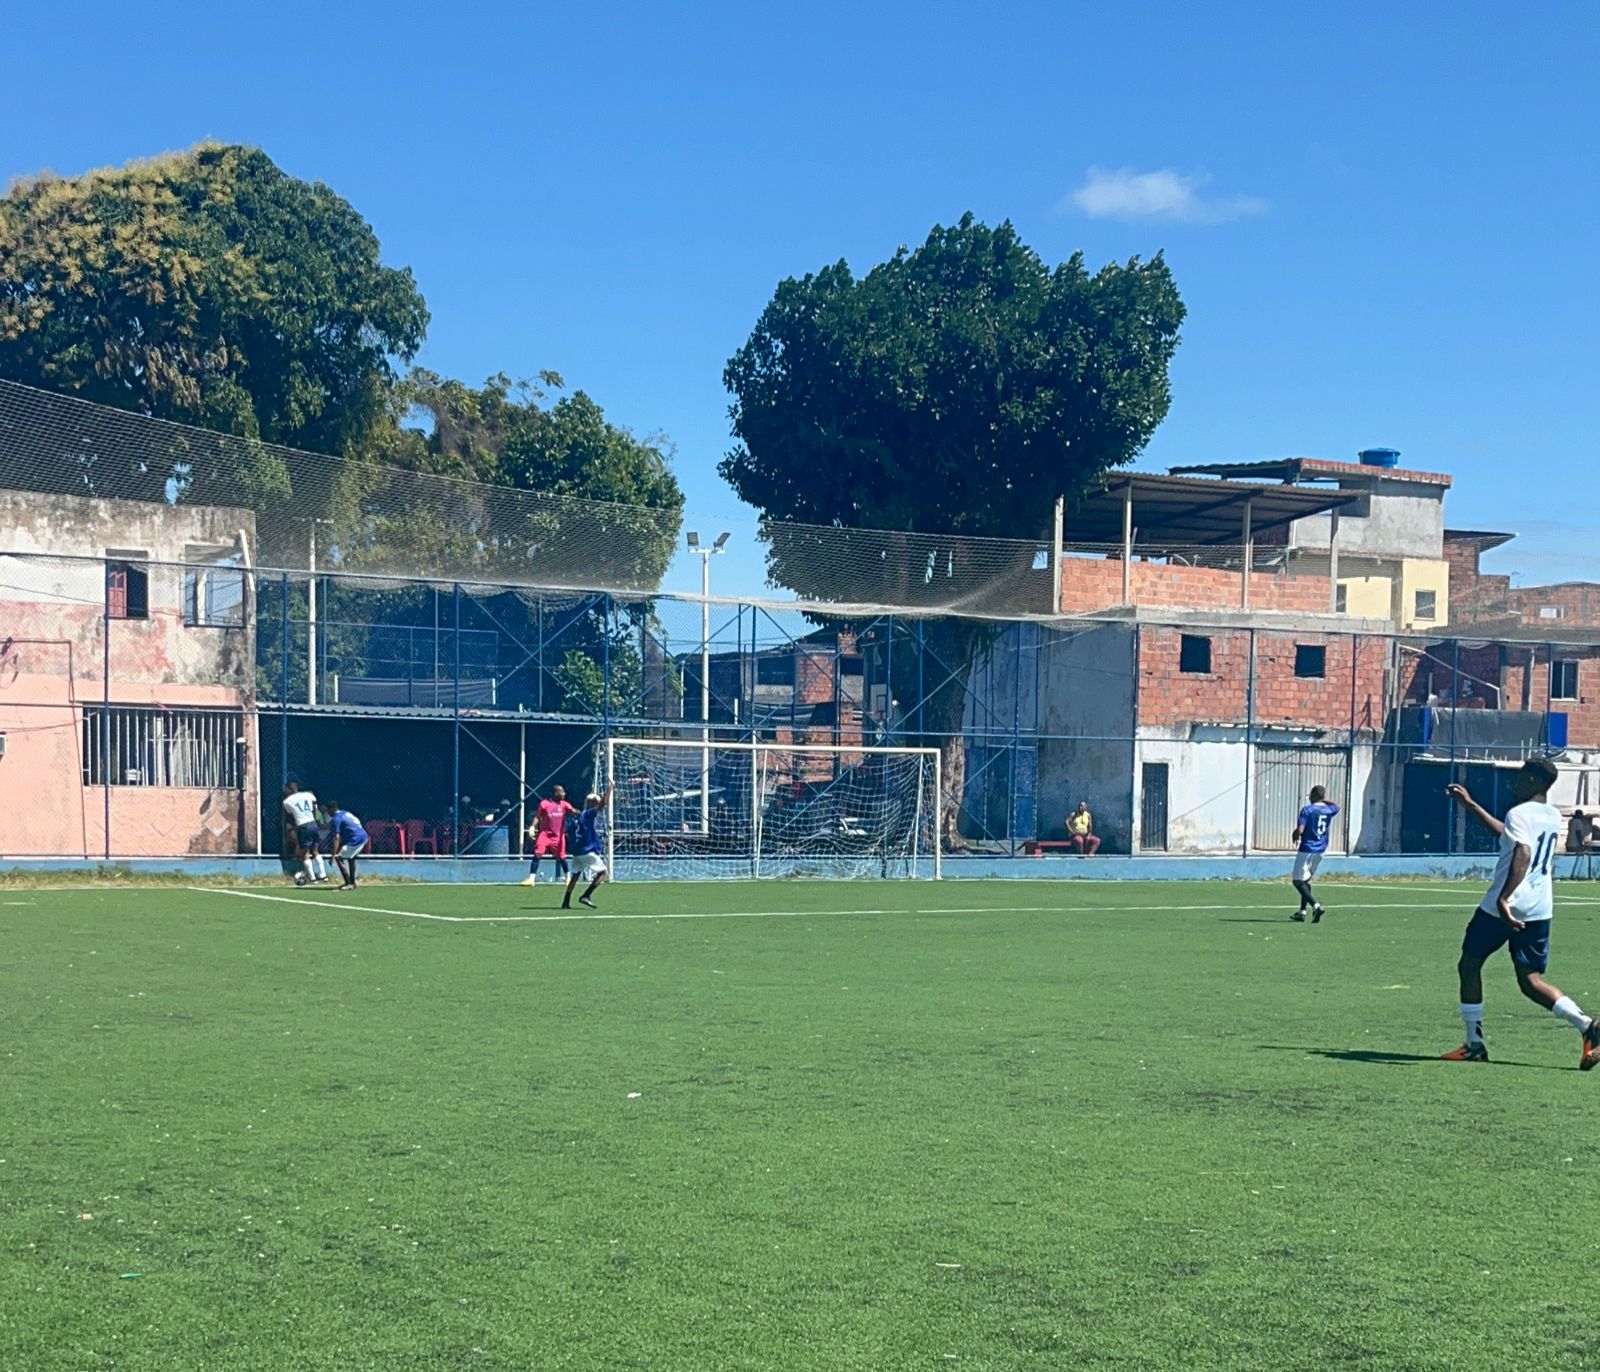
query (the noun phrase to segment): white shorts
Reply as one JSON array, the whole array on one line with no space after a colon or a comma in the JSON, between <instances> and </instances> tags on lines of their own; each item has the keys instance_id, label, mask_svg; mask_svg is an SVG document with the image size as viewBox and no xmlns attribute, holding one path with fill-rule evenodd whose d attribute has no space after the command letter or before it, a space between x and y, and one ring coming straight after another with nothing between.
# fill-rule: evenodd
<instances>
[{"instance_id":1,"label":"white shorts","mask_svg":"<svg viewBox=\"0 0 1600 1372\"><path fill-rule=\"evenodd\" d=\"M367 845L367 841L363 840L362 842L343 845L337 849L335 855L336 859L348 861L357 857L362 853Z\"/></svg>"},{"instance_id":2,"label":"white shorts","mask_svg":"<svg viewBox=\"0 0 1600 1372\"><path fill-rule=\"evenodd\" d=\"M1301 851L1297 853L1293 870L1292 881L1306 881L1311 879L1317 871L1324 854L1319 852L1311 852Z\"/></svg>"},{"instance_id":3,"label":"white shorts","mask_svg":"<svg viewBox=\"0 0 1600 1372\"><path fill-rule=\"evenodd\" d=\"M586 853L577 855L570 860L572 874L579 879L591 881L607 872L607 868L600 853Z\"/></svg>"}]
</instances>

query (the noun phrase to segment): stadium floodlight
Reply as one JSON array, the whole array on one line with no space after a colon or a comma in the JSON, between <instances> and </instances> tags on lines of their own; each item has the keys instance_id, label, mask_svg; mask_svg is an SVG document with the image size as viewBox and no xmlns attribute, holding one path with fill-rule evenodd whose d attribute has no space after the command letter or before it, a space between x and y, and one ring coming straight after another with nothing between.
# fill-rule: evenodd
<instances>
[{"instance_id":1,"label":"stadium floodlight","mask_svg":"<svg viewBox=\"0 0 1600 1372\"><path fill-rule=\"evenodd\" d=\"M718 536L713 545L713 551L717 553L722 553L730 537L730 533L725 531Z\"/></svg>"},{"instance_id":2,"label":"stadium floodlight","mask_svg":"<svg viewBox=\"0 0 1600 1372\"><path fill-rule=\"evenodd\" d=\"M700 548L700 540L697 532L691 531L686 534L688 548L693 551L698 551Z\"/></svg>"}]
</instances>

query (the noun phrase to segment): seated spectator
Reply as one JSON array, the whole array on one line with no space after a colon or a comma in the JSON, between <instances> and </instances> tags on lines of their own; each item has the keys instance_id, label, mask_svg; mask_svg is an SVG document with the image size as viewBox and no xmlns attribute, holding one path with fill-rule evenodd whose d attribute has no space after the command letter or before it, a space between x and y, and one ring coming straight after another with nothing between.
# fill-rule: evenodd
<instances>
[{"instance_id":1,"label":"seated spectator","mask_svg":"<svg viewBox=\"0 0 1600 1372\"><path fill-rule=\"evenodd\" d=\"M1102 841L1093 833L1093 818L1086 801L1080 801L1078 808L1066 821L1066 830L1072 843L1081 857L1093 856L1098 850Z\"/></svg>"},{"instance_id":2,"label":"seated spectator","mask_svg":"<svg viewBox=\"0 0 1600 1372\"><path fill-rule=\"evenodd\" d=\"M1590 844L1592 836L1592 820L1580 809L1574 811L1568 825L1566 840L1566 851L1570 853L1580 853L1586 851Z\"/></svg>"}]
</instances>

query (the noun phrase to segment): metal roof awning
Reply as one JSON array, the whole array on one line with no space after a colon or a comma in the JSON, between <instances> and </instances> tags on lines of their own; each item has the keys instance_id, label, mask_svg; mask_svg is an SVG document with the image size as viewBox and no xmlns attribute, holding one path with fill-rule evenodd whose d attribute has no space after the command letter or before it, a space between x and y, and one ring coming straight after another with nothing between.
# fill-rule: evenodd
<instances>
[{"instance_id":1,"label":"metal roof awning","mask_svg":"<svg viewBox=\"0 0 1600 1372\"><path fill-rule=\"evenodd\" d=\"M1293 483L1313 481L1363 482L1369 485L1378 480L1410 482L1450 487L1454 481L1448 474L1427 472L1409 469L1372 466L1303 456L1259 461L1229 462L1184 465L1172 468L1173 475L1201 474L1226 478L1244 477Z\"/></svg>"},{"instance_id":2,"label":"metal roof awning","mask_svg":"<svg viewBox=\"0 0 1600 1372\"><path fill-rule=\"evenodd\" d=\"M1481 553L1506 545L1517 536L1511 532L1455 529L1447 527L1443 532L1444 543L1474 543Z\"/></svg>"},{"instance_id":3,"label":"metal roof awning","mask_svg":"<svg viewBox=\"0 0 1600 1372\"><path fill-rule=\"evenodd\" d=\"M1197 546L1241 543L1246 506L1250 510L1249 527L1253 535L1285 526L1296 520L1367 502L1366 493L1171 475L1129 473L1110 476L1102 488L1081 496L1065 517L1064 539L1067 543L1122 544L1128 503L1139 549L1162 544Z\"/></svg>"}]
</instances>

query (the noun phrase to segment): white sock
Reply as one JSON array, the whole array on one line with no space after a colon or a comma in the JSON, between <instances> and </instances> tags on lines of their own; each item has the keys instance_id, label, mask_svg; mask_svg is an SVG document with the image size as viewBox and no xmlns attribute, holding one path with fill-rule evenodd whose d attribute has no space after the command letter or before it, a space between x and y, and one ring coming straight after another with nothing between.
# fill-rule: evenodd
<instances>
[{"instance_id":1,"label":"white sock","mask_svg":"<svg viewBox=\"0 0 1600 1372\"><path fill-rule=\"evenodd\" d=\"M1591 1021L1589 1016L1569 997L1563 995L1557 999L1552 1008L1553 1014L1581 1033L1588 1028Z\"/></svg>"},{"instance_id":2,"label":"white sock","mask_svg":"<svg viewBox=\"0 0 1600 1372\"><path fill-rule=\"evenodd\" d=\"M311 857L308 857L302 860L302 865L304 873L308 880L313 879L315 874Z\"/></svg>"},{"instance_id":3,"label":"white sock","mask_svg":"<svg viewBox=\"0 0 1600 1372\"><path fill-rule=\"evenodd\" d=\"M318 880L322 880L326 879L326 866L322 856L319 852L314 854L312 860L315 867L315 875Z\"/></svg>"},{"instance_id":4,"label":"white sock","mask_svg":"<svg viewBox=\"0 0 1600 1372\"><path fill-rule=\"evenodd\" d=\"M1460 1012L1465 1031L1465 1042L1469 1045L1483 1044L1482 1021L1483 1004L1469 1004L1463 1003L1460 1007Z\"/></svg>"}]
</instances>

